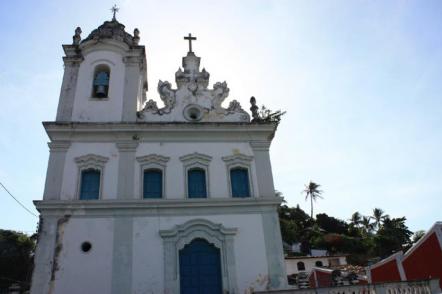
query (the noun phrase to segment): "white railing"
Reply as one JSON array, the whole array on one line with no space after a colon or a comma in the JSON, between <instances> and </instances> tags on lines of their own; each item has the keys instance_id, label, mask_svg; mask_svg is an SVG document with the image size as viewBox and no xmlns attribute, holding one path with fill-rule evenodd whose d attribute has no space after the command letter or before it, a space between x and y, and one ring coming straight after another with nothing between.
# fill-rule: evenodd
<instances>
[{"instance_id":1,"label":"white railing","mask_svg":"<svg viewBox=\"0 0 442 294\"><path fill-rule=\"evenodd\" d=\"M431 279L433 280L411 281L407 281L386 283L363 285L340 286L334 287L320 288L298 289L270 290L266 291L254 292L261 294L287 294L291 293L296 294L442 294L442 292L439 286L439 279Z\"/></svg>"}]
</instances>

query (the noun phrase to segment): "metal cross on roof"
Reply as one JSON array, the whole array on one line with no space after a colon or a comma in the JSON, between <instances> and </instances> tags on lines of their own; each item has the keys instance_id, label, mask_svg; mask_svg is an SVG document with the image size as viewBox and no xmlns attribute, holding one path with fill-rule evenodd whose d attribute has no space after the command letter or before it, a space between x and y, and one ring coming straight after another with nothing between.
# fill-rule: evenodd
<instances>
[{"instance_id":1,"label":"metal cross on roof","mask_svg":"<svg viewBox=\"0 0 442 294\"><path fill-rule=\"evenodd\" d=\"M192 40L196 40L197 39L196 37L192 37L191 33L188 33L190 34L186 37L184 37L184 39L189 41L189 52L193 52L192 49Z\"/></svg>"},{"instance_id":2,"label":"metal cross on roof","mask_svg":"<svg viewBox=\"0 0 442 294\"><path fill-rule=\"evenodd\" d=\"M113 13L113 17L112 20L116 20L116 12L120 11L119 10L119 9L116 5L115 3L114 6L110 9Z\"/></svg>"}]
</instances>

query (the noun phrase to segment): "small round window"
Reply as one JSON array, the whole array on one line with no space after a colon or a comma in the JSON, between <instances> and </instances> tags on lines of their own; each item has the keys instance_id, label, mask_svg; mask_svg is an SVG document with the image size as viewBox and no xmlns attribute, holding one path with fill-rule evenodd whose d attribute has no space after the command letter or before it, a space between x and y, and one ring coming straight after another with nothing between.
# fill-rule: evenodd
<instances>
[{"instance_id":1,"label":"small round window","mask_svg":"<svg viewBox=\"0 0 442 294\"><path fill-rule=\"evenodd\" d=\"M193 105L188 105L184 110L184 117L189 121L200 121L203 115L203 111L202 107L198 105L192 104Z\"/></svg>"},{"instance_id":2,"label":"small round window","mask_svg":"<svg viewBox=\"0 0 442 294\"><path fill-rule=\"evenodd\" d=\"M87 242L83 242L81 245L81 250L85 253L89 252L91 250L92 246L92 244L91 243L86 241Z\"/></svg>"}]
</instances>

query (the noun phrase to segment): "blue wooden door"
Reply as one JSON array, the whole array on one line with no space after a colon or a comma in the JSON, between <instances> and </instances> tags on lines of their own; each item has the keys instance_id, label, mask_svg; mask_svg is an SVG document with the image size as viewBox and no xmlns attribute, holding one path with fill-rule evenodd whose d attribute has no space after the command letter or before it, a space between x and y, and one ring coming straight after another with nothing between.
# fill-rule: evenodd
<instances>
[{"instance_id":1,"label":"blue wooden door","mask_svg":"<svg viewBox=\"0 0 442 294\"><path fill-rule=\"evenodd\" d=\"M179 254L180 270L180 289L181 294L222 294L221 264L220 259L220 250L202 239L195 239L181 250Z\"/></svg>"}]
</instances>

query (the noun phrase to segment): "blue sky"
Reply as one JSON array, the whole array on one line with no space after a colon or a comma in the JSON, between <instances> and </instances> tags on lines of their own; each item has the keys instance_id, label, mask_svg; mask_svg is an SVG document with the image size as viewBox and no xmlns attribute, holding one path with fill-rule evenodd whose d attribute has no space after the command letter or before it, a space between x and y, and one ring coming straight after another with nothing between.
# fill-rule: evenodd
<instances>
[{"instance_id":1,"label":"blue sky","mask_svg":"<svg viewBox=\"0 0 442 294\"><path fill-rule=\"evenodd\" d=\"M314 210L347 220L355 210L367 215L378 206L394 217L406 216L411 230L427 229L436 221L441 220L442 196L442 98L442 1L142 1L128 0L116 2L121 9L117 17L131 33L136 26L141 32L141 43L147 47L149 91L148 98L159 100L155 89L159 79L173 81L175 72L186 52L187 43L182 38L190 32L198 37L194 50L211 76L211 84L226 80L230 89L229 99L238 99L246 109L251 95L256 96L258 103L273 109L287 110L270 151L277 190L282 191L290 205L298 204L308 212L309 206L301 194L304 184L312 180L322 185L324 198L316 203ZM80 26L85 37L104 21L110 19L113 1L25 1L3 2L0 11L0 33L2 37L0 72L0 100L2 104L0 119L0 179L18 199L33 209L32 200L42 198L48 156L47 137L40 122L54 119L59 96L63 69L61 44L70 44L75 27ZM37 219L18 206L4 191L0 191L0 227L30 232L35 230Z\"/></svg>"}]
</instances>

